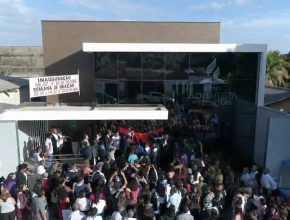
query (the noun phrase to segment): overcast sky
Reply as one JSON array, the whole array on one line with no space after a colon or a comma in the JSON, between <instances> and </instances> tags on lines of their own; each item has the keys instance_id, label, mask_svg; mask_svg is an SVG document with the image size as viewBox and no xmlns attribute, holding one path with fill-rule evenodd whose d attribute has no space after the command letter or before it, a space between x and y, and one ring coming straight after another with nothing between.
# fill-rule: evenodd
<instances>
[{"instance_id":1,"label":"overcast sky","mask_svg":"<svg viewBox=\"0 0 290 220\"><path fill-rule=\"evenodd\" d=\"M123 20L146 21L184 21L188 22L211 21L216 21L221 22L221 43L267 43L269 50L279 50L283 53L288 53L290 49L290 0L57 0L0 0L0 45L12 46L27 45L42 45L41 20Z\"/></svg>"}]
</instances>

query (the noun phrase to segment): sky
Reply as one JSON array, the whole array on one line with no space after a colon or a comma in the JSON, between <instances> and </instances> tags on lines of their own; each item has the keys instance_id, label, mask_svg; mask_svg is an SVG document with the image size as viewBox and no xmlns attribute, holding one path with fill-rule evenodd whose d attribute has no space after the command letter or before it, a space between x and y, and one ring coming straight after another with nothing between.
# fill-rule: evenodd
<instances>
[{"instance_id":1,"label":"sky","mask_svg":"<svg viewBox=\"0 0 290 220\"><path fill-rule=\"evenodd\" d=\"M268 44L268 50L278 50L282 53L288 53L290 50L290 0L165 0L58 0L0 0L0 46L37 46L42 45L41 20L100 20L129 21L163 21L168 22L172 21L189 22L221 22L221 43L249 43Z\"/></svg>"}]
</instances>

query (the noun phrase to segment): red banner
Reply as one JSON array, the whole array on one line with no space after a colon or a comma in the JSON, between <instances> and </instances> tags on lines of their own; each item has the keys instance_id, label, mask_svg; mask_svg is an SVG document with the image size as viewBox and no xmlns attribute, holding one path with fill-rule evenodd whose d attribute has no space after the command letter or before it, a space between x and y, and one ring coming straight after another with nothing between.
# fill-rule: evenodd
<instances>
[{"instance_id":1,"label":"red banner","mask_svg":"<svg viewBox=\"0 0 290 220\"><path fill-rule=\"evenodd\" d=\"M152 133L163 134L164 132L164 128L159 128L149 132L136 132L133 130L128 129L126 128L120 127L119 129L119 133L122 134L128 134L132 132L133 131L134 131L134 135L133 140L136 141L142 141L140 142L145 143L149 141L149 134Z\"/></svg>"}]
</instances>

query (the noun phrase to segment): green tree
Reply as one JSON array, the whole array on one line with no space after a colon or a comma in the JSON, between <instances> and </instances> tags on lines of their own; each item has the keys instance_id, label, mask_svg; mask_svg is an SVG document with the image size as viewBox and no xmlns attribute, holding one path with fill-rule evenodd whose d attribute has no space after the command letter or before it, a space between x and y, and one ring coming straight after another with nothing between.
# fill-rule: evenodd
<instances>
[{"instance_id":1,"label":"green tree","mask_svg":"<svg viewBox=\"0 0 290 220\"><path fill-rule=\"evenodd\" d=\"M289 64L288 63L285 57L281 55L279 51L270 51L267 56L267 60L266 77L266 84L270 86L287 87L287 81L289 78L288 70L287 69Z\"/></svg>"}]
</instances>

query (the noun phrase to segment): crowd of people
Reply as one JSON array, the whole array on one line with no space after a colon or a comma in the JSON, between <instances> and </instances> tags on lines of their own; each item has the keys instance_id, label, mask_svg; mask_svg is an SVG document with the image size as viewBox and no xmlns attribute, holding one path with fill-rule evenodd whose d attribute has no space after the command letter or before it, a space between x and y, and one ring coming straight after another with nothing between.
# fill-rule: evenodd
<instances>
[{"instance_id":1,"label":"crowd of people","mask_svg":"<svg viewBox=\"0 0 290 220\"><path fill-rule=\"evenodd\" d=\"M65 145L65 140L58 129L54 129L48 134L43 147L39 147L34 154L35 171L29 170L27 164L20 164L16 172L10 173L6 179L2 181L0 201L0 220L25 219L46 220L50 219L69 220L98 220L102 219L121 220L126 219L155 220L213 220L217 219L236 220L260 220L289 219L290 199L285 198L277 188L277 185L267 169L262 172L255 164L250 169L246 167L242 170L242 174L238 175L229 162L224 161L222 157L208 153L200 139L181 136L175 136L166 129L164 133L151 134L145 143L136 137L134 130L140 127L121 122L115 123L102 122L91 131L91 136L84 134L79 146L83 159L80 165L73 161L69 163L54 155ZM214 132L218 118L214 115L209 119L202 122L197 116L193 115L192 129L200 130L207 127ZM156 122L144 125L143 132L153 130L163 125ZM28 186L28 179L35 173L36 183L32 186ZM118 132L121 126L131 127L126 134Z\"/></svg>"}]
</instances>

